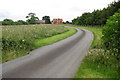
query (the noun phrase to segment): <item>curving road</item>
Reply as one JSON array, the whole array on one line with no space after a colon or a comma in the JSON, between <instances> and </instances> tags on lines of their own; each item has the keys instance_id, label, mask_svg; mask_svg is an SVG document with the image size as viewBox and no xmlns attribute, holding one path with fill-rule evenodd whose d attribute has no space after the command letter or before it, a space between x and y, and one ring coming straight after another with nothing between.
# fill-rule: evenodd
<instances>
[{"instance_id":1,"label":"curving road","mask_svg":"<svg viewBox=\"0 0 120 80\"><path fill-rule=\"evenodd\" d=\"M72 36L70 37L53 44L46 46L42 47L32 51L29 55L13 60L2 64L2 77L5 78L72 78L77 70L83 58L87 52L91 44L93 39L93 35L90 31L82 29L74 28L78 30L78 32Z\"/></svg>"}]
</instances>

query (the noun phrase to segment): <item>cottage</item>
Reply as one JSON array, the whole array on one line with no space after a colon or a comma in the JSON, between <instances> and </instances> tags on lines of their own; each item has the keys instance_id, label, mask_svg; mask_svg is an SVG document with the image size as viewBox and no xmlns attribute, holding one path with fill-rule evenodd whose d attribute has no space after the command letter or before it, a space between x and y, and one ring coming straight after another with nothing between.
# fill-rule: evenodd
<instances>
[{"instance_id":1,"label":"cottage","mask_svg":"<svg viewBox=\"0 0 120 80\"><path fill-rule=\"evenodd\" d=\"M53 19L52 25L53 24L63 24L63 20L58 18L59 19Z\"/></svg>"}]
</instances>

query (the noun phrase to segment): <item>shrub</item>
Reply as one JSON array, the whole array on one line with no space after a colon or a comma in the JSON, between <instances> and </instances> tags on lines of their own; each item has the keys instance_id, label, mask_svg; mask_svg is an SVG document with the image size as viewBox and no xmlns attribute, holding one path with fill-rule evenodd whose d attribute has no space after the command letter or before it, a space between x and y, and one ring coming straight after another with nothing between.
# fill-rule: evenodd
<instances>
[{"instance_id":1,"label":"shrub","mask_svg":"<svg viewBox=\"0 0 120 80\"><path fill-rule=\"evenodd\" d=\"M120 8L117 13L116 13L107 20L106 27L104 27L103 32L103 38L102 36L103 42L104 44L106 49L109 50L110 54L110 55L114 55L117 60L118 64L117 67L118 65L118 72L120 76Z\"/></svg>"},{"instance_id":2,"label":"shrub","mask_svg":"<svg viewBox=\"0 0 120 80\"><path fill-rule=\"evenodd\" d=\"M2 21L2 25L13 25L14 23L14 21L10 19L5 19Z\"/></svg>"},{"instance_id":3,"label":"shrub","mask_svg":"<svg viewBox=\"0 0 120 80\"><path fill-rule=\"evenodd\" d=\"M103 40L103 41L107 49L114 51L118 53L120 53L119 49L120 51L120 42L119 44L120 40L120 11L119 9L118 13L116 13L107 20L106 27L104 27L103 32L103 38L102 36Z\"/></svg>"}]
</instances>

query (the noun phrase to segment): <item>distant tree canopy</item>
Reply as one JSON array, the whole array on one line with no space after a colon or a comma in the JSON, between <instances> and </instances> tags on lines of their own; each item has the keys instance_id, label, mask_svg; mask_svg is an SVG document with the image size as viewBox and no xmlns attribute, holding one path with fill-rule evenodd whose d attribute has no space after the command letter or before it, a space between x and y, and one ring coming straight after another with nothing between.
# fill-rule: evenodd
<instances>
[{"instance_id":1,"label":"distant tree canopy","mask_svg":"<svg viewBox=\"0 0 120 80\"><path fill-rule=\"evenodd\" d=\"M13 25L14 23L14 21L10 19L5 19L2 21L2 25Z\"/></svg>"},{"instance_id":2,"label":"distant tree canopy","mask_svg":"<svg viewBox=\"0 0 120 80\"><path fill-rule=\"evenodd\" d=\"M12 24L17 25L27 25L28 23L22 20L17 20L19 21L16 21Z\"/></svg>"},{"instance_id":3,"label":"distant tree canopy","mask_svg":"<svg viewBox=\"0 0 120 80\"><path fill-rule=\"evenodd\" d=\"M48 16L44 16L43 15L42 20L45 20L45 24L51 24L50 17Z\"/></svg>"},{"instance_id":4,"label":"distant tree canopy","mask_svg":"<svg viewBox=\"0 0 120 80\"><path fill-rule=\"evenodd\" d=\"M66 21L67 22L63 22L63 24L72 24L72 22Z\"/></svg>"},{"instance_id":5,"label":"distant tree canopy","mask_svg":"<svg viewBox=\"0 0 120 80\"><path fill-rule=\"evenodd\" d=\"M38 16L37 18L35 13L34 13L29 13L28 16L25 17L29 19L26 21L30 24L36 24L36 21L39 20Z\"/></svg>"},{"instance_id":6,"label":"distant tree canopy","mask_svg":"<svg viewBox=\"0 0 120 80\"><path fill-rule=\"evenodd\" d=\"M70 24L70 22L68 21L66 21L65 24Z\"/></svg>"},{"instance_id":7,"label":"distant tree canopy","mask_svg":"<svg viewBox=\"0 0 120 80\"><path fill-rule=\"evenodd\" d=\"M22 20L19 20L17 21L19 25L24 25L28 24L28 23Z\"/></svg>"},{"instance_id":8,"label":"distant tree canopy","mask_svg":"<svg viewBox=\"0 0 120 80\"><path fill-rule=\"evenodd\" d=\"M36 24L36 21L39 20L38 16L37 18L35 13L29 13L27 17L26 15L27 20L25 21L22 20L14 21L10 19L5 19L2 21L1 22L2 25L25 25L32 24ZM50 24L51 22L50 21L50 17L48 16L44 16L43 19L43 21L44 19L46 24Z\"/></svg>"},{"instance_id":9,"label":"distant tree canopy","mask_svg":"<svg viewBox=\"0 0 120 80\"><path fill-rule=\"evenodd\" d=\"M105 25L108 18L114 14L114 13L118 11L119 8L120 10L120 0L117 1L119 2L114 2L109 5L107 6L109 7L102 9L104 10L94 10L92 13L88 12L85 13L81 15L83 16L80 16L72 20L72 24L77 25Z\"/></svg>"},{"instance_id":10,"label":"distant tree canopy","mask_svg":"<svg viewBox=\"0 0 120 80\"><path fill-rule=\"evenodd\" d=\"M26 25L28 23L22 20L14 21L10 19L5 19L2 21L2 25Z\"/></svg>"}]
</instances>

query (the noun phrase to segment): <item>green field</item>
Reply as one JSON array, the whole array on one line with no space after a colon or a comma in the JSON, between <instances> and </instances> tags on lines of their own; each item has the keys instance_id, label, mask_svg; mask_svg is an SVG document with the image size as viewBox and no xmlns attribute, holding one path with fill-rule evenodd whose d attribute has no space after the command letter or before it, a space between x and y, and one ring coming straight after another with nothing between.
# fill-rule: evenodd
<instances>
[{"instance_id":1,"label":"green field","mask_svg":"<svg viewBox=\"0 0 120 80\"><path fill-rule=\"evenodd\" d=\"M109 51L105 51L104 48L104 46L102 44L102 39L101 41L102 33L102 27L100 28L91 27L87 27L73 26L76 27L89 30L93 32L94 34L94 40L88 53L84 58L74 78L118 78L119 74L118 76L117 69L117 61L115 57L111 55L109 55Z\"/></svg>"},{"instance_id":2,"label":"green field","mask_svg":"<svg viewBox=\"0 0 120 80\"><path fill-rule=\"evenodd\" d=\"M1 26L0 28L2 28L2 62L5 62L19 57L24 56L28 54L29 54L29 52L39 47L51 44L63 39L64 39L74 34L75 32L76 34L76 30L74 29L69 28L65 27L63 26L65 25L20 25L16 26Z\"/></svg>"}]
</instances>

